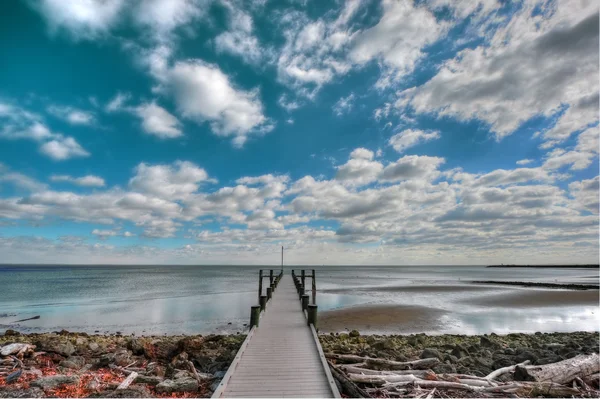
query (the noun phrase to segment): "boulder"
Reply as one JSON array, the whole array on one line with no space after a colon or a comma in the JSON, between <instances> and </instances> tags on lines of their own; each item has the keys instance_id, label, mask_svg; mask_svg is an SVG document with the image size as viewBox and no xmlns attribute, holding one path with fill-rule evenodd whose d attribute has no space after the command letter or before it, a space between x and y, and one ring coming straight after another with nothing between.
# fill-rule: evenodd
<instances>
[{"instance_id":1,"label":"boulder","mask_svg":"<svg viewBox=\"0 0 600 399\"><path fill-rule=\"evenodd\" d=\"M35 342L35 343L39 351L52 352L68 357L72 355L75 351L75 348L71 342L64 338L60 338L55 336L41 336L39 340Z\"/></svg>"},{"instance_id":2,"label":"boulder","mask_svg":"<svg viewBox=\"0 0 600 399\"><path fill-rule=\"evenodd\" d=\"M16 354L19 352L23 351L24 352L29 350L33 350L36 346L24 343L13 343L8 345L4 346L0 349L0 355L5 356Z\"/></svg>"},{"instance_id":3,"label":"boulder","mask_svg":"<svg viewBox=\"0 0 600 399\"><path fill-rule=\"evenodd\" d=\"M163 381L156 385L156 391L162 393L185 392L196 391L198 388L198 382L194 378L188 377L178 379L174 380L169 379Z\"/></svg>"},{"instance_id":4,"label":"boulder","mask_svg":"<svg viewBox=\"0 0 600 399\"><path fill-rule=\"evenodd\" d=\"M44 389L50 389L55 388L61 385L70 384L77 384L81 381L78 376L70 375L54 375L40 378L31 382L30 385L33 387L38 387Z\"/></svg>"},{"instance_id":5,"label":"boulder","mask_svg":"<svg viewBox=\"0 0 600 399\"><path fill-rule=\"evenodd\" d=\"M442 356L440 352L436 349L431 348L427 348L422 351L422 352L420 356L421 359L432 358L437 358L441 360L442 360Z\"/></svg>"},{"instance_id":6,"label":"boulder","mask_svg":"<svg viewBox=\"0 0 600 399\"><path fill-rule=\"evenodd\" d=\"M120 348L115 351L114 356L114 363L119 366L124 367L132 363L131 357L131 353L126 349L122 348Z\"/></svg>"},{"instance_id":7,"label":"boulder","mask_svg":"<svg viewBox=\"0 0 600 399\"><path fill-rule=\"evenodd\" d=\"M131 350L133 355L143 355L144 353L144 347L142 343L139 339L133 338L128 341L127 345L127 349Z\"/></svg>"},{"instance_id":8,"label":"boulder","mask_svg":"<svg viewBox=\"0 0 600 399\"><path fill-rule=\"evenodd\" d=\"M534 365L537 360L538 360L538 356L534 353L531 351L527 350L523 350L518 354L517 355L515 359L516 363L520 363L525 361L528 360L532 362Z\"/></svg>"},{"instance_id":9,"label":"boulder","mask_svg":"<svg viewBox=\"0 0 600 399\"><path fill-rule=\"evenodd\" d=\"M148 398L153 397L149 391L143 387L130 387L128 388L119 390L115 390L111 392L102 394L102 397L111 398Z\"/></svg>"},{"instance_id":10,"label":"boulder","mask_svg":"<svg viewBox=\"0 0 600 399\"><path fill-rule=\"evenodd\" d=\"M359 331L355 330L351 330L353 331L350 331L349 336L352 337L359 337L360 335Z\"/></svg>"},{"instance_id":11,"label":"boulder","mask_svg":"<svg viewBox=\"0 0 600 399\"><path fill-rule=\"evenodd\" d=\"M452 355L459 359L470 356L469 351L463 346L459 344L455 346L451 353L451 355Z\"/></svg>"},{"instance_id":12,"label":"boulder","mask_svg":"<svg viewBox=\"0 0 600 399\"><path fill-rule=\"evenodd\" d=\"M452 365L442 363L436 366L432 369L436 374L452 373L456 373L456 368Z\"/></svg>"},{"instance_id":13,"label":"boulder","mask_svg":"<svg viewBox=\"0 0 600 399\"><path fill-rule=\"evenodd\" d=\"M17 331L10 329L8 329L4 332L4 336L17 336L21 335L21 333Z\"/></svg>"},{"instance_id":14,"label":"boulder","mask_svg":"<svg viewBox=\"0 0 600 399\"><path fill-rule=\"evenodd\" d=\"M0 390L0 398L41 398L46 396L43 390L37 387L26 388L26 389L14 387L6 387Z\"/></svg>"},{"instance_id":15,"label":"boulder","mask_svg":"<svg viewBox=\"0 0 600 399\"><path fill-rule=\"evenodd\" d=\"M173 356L177 354L178 346L176 343L172 342L172 340L166 338L164 339L156 339L150 342L146 342L144 346L144 353L146 357L159 360L170 361Z\"/></svg>"},{"instance_id":16,"label":"boulder","mask_svg":"<svg viewBox=\"0 0 600 399\"><path fill-rule=\"evenodd\" d=\"M88 347L91 351L95 352L99 350L99 345L97 343L93 342L92 342L90 343L89 343Z\"/></svg>"},{"instance_id":17,"label":"boulder","mask_svg":"<svg viewBox=\"0 0 600 399\"><path fill-rule=\"evenodd\" d=\"M137 383L141 383L149 385L154 386L162 382L164 378L154 376L138 375L135 380L134 382Z\"/></svg>"},{"instance_id":18,"label":"boulder","mask_svg":"<svg viewBox=\"0 0 600 399\"><path fill-rule=\"evenodd\" d=\"M59 366L71 369L79 369L85 365L86 361L84 357L80 356L71 356L67 359L60 361Z\"/></svg>"},{"instance_id":19,"label":"boulder","mask_svg":"<svg viewBox=\"0 0 600 399\"><path fill-rule=\"evenodd\" d=\"M480 346L484 348L495 348L493 349L500 347L500 346L501 345L485 336L482 336L480 339Z\"/></svg>"}]
</instances>

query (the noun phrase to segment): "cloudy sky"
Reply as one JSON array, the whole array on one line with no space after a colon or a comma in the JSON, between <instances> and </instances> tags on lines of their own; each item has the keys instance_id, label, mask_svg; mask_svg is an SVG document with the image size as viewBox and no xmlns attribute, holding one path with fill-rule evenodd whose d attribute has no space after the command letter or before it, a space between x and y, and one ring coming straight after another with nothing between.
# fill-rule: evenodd
<instances>
[{"instance_id":1,"label":"cloudy sky","mask_svg":"<svg viewBox=\"0 0 600 399\"><path fill-rule=\"evenodd\" d=\"M598 262L599 36L598 2L594 0L541 1L369 0L26 0L6 2L0 15L0 256L1 262L71 263L278 264L280 244L286 247L288 264L452 264Z\"/></svg>"}]
</instances>

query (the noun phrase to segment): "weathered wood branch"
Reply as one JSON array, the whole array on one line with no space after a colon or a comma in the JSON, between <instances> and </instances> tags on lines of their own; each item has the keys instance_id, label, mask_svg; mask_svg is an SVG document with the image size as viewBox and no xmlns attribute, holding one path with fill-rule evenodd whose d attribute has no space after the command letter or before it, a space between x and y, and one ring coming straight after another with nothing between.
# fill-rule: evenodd
<instances>
[{"instance_id":1,"label":"weathered wood branch","mask_svg":"<svg viewBox=\"0 0 600 399\"><path fill-rule=\"evenodd\" d=\"M514 371L517 366L521 366L520 367L528 365L531 362L528 360L524 361L524 362L511 366L504 367L496 370L489 374L485 377L484 378L488 380L492 380L506 373Z\"/></svg>"},{"instance_id":2,"label":"weathered wood branch","mask_svg":"<svg viewBox=\"0 0 600 399\"><path fill-rule=\"evenodd\" d=\"M125 389L129 387L129 386L135 379L138 375L138 373L137 372L133 372L115 389L120 390Z\"/></svg>"},{"instance_id":3,"label":"weathered wood branch","mask_svg":"<svg viewBox=\"0 0 600 399\"><path fill-rule=\"evenodd\" d=\"M515 367L514 380L519 381L554 382L554 383L563 384L569 383L577 377L591 375L600 371L600 357L597 353L590 355L580 355L573 358L564 360L560 362L536 366L519 366Z\"/></svg>"},{"instance_id":4,"label":"weathered wood branch","mask_svg":"<svg viewBox=\"0 0 600 399\"><path fill-rule=\"evenodd\" d=\"M381 386L387 383L408 382L422 380L411 374L403 375L380 375L382 376L372 375L355 374L349 373L348 378L353 382L369 384Z\"/></svg>"},{"instance_id":5,"label":"weathered wood branch","mask_svg":"<svg viewBox=\"0 0 600 399\"><path fill-rule=\"evenodd\" d=\"M430 370L396 370L392 371L388 370L373 370L365 368L352 366L353 365L340 365L339 368L349 373L371 375L402 375L411 374L417 377L422 378L428 375L435 374Z\"/></svg>"},{"instance_id":6,"label":"weathered wood branch","mask_svg":"<svg viewBox=\"0 0 600 399\"><path fill-rule=\"evenodd\" d=\"M433 367L440 363L439 359L435 358L418 359L414 361L402 362L376 358L364 357L353 355L341 355L328 353L325 356L330 359L334 359L343 362L352 362L356 363L361 362L365 362L366 366L377 366L395 370L416 369L424 369Z\"/></svg>"},{"instance_id":7,"label":"weathered wood branch","mask_svg":"<svg viewBox=\"0 0 600 399\"><path fill-rule=\"evenodd\" d=\"M351 397L364 398L369 398L370 396L367 392L359 387L346 377L344 373L337 369L338 368L329 361L328 362L329 366L333 376L340 384L345 393Z\"/></svg>"}]
</instances>

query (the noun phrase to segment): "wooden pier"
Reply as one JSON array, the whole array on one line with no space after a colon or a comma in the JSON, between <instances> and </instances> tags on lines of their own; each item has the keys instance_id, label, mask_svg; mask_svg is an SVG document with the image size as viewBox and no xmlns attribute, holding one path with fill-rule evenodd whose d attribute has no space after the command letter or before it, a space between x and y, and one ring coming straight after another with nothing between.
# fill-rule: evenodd
<instances>
[{"instance_id":1,"label":"wooden pier","mask_svg":"<svg viewBox=\"0 0 600 399\"><path fill-rule=\"evenodd\" d=\"M261 270L260 277L259 303L266 302L263 312L260 306L252 306L252 322L253 326L213 396L218 397L318 397L327 398L340 396L322 351L315 328L317 307L314 302L315 276L313 270L312 277L313 305L308 305L308 295L304 295L304 282L305 274L302 270L302 282L298 276L280 274L274 277L271 271L269 276L270 280L269 293L271 297L268 302L262 292L262 283L263 275Z\"/></svg>"}]
</instances>

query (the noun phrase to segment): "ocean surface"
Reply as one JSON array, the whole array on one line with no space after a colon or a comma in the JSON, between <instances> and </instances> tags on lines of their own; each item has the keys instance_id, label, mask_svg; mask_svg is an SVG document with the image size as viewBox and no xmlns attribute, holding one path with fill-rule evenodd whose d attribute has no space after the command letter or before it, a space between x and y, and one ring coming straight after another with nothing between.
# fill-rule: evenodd
<instances>
[{"instance_id":1,"label":"ocean surface","mask_svg":"<svg viewBox=\"0 0 600 399\"><path fill-rule=\"evenodd\" d=\"M22 266L1 265L0 270L0 332L10 328L25 332L57 331L62 329L92 333L157 334L232 333L244 331L252 305L257 304L258 271L261 267L245 266ZM370 266L359 267L315 266L317 281L317 302L320 312L357 306L398 305L421 306L445 311L435 331L412 331L438 334L445 333L475 334L488 333L572 331L599 331L600 315L598 300L564 301L560 299L574 291L538 289L522 287L474 285L471 280L492 280L598 284L599 269L567 268L562 269L504 268L490 268L470 266ZM558 295L558 299L532 305L527 303L507 304L503 301L481 304L483 298L516 298L533 290ZM393 326L377 333L395 333ZM20 321L37 315L40 319ZM292 267L285 267L286 274Z\"/></svg>"}]
</instances>

